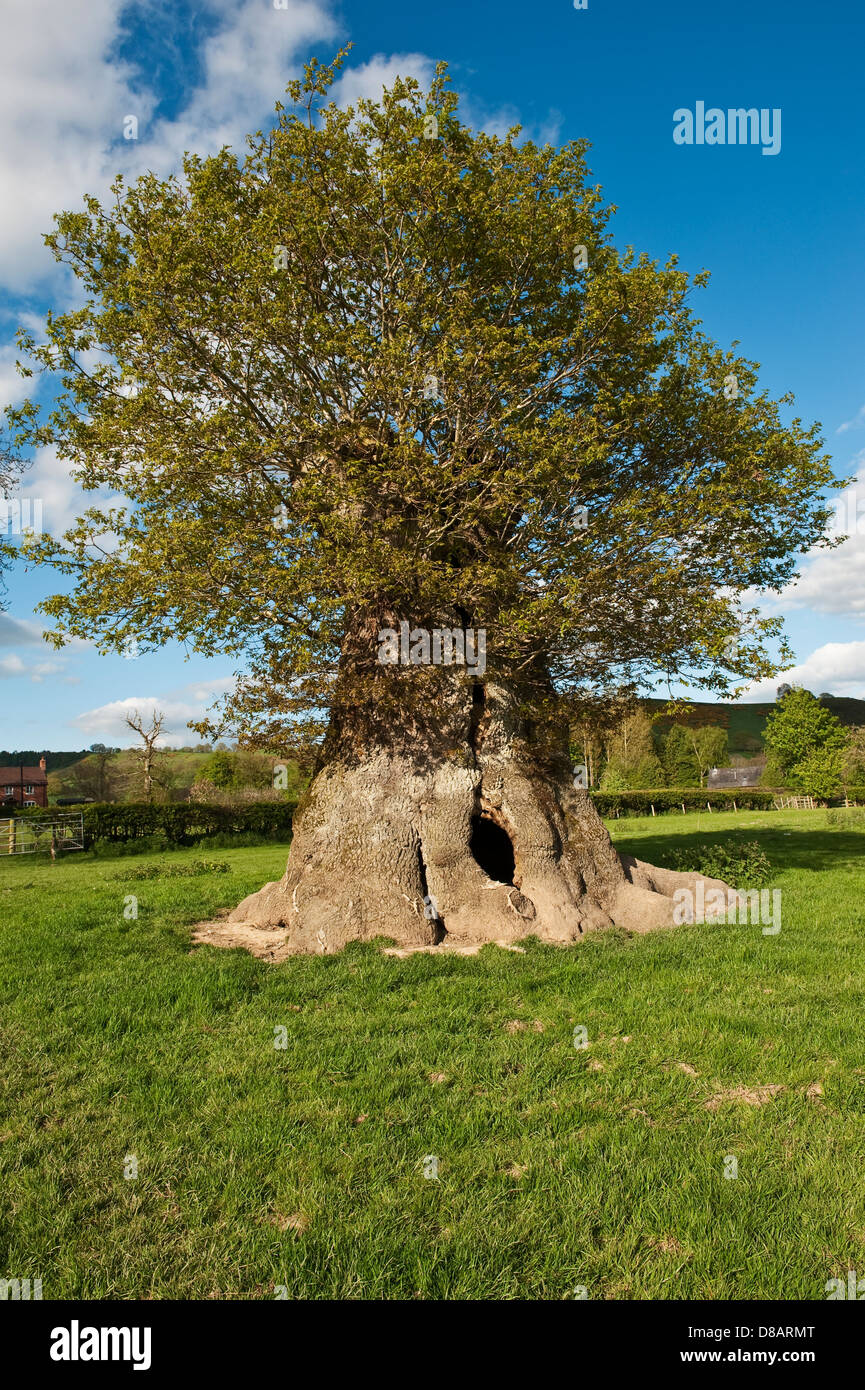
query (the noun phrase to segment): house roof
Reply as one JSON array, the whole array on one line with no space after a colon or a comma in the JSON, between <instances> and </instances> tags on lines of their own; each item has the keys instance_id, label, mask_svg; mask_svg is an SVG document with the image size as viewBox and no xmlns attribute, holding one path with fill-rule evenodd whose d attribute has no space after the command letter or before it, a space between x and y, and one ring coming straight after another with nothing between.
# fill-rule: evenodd
<instances>
[{"instance_id":1,"label":"house roof","mask_svg":"<svg viewBox=\"0 0 865 1390\"><path fill-rule=\"evenodd\" d=\"M23 766L23 775L20 766L0 766L0 785L14 784L20 785L21 781L32 784L39 783L47 783L47 772L39 767Z\"/></svg>"},{"instance_id":2,"label":"house roof","mask_svg":"<svg viewBox=\"0 0 865 1390\"><path fill-rule=\"evenodd\" d=\"M738 786L749 787L758 785L764 772L764 765L752 766L714 768L710 770L707 781L707 786L721 788L727 787L734 788Z\"/></svg>"}]
</instances>

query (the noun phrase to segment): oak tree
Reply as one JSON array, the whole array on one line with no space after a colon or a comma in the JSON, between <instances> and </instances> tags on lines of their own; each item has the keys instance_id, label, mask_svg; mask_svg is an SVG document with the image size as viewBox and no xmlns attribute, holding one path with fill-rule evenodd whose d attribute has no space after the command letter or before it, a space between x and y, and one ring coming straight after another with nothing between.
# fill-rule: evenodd
<instances>
[{"instance_id":1,"label":"oak tree","mask_svg":"<svg viewBox=\"0 0 865 1390\"><path fill-rule=\"evenodd\" d=\"M59 634L85 636L107 651L179 640L203 655L233 654L240 673L236 687L200 732L289 755L315 748L314 778L298 813L286 876L237 908L236 921L287 928L287 949L320 951L383 933L405 944L537 936L566 941L613 920L638 927L670 921L676 876L619 856L568 760L568 724L586 703L650 688L661 677L716 691L774 670L765 646L780 626L740 606L745 592L783 586L830 516L819 494L834 481L818 436L760 389L756 364L706 338L688 302L708 278L615 246L601 189L590 180L585 140L554 147L469 129L441 64L428 91L400 78L376 100L340 110L327 96L343 55L328 67L312 63L245 154L187 155L181 177L115 183L112 202L61 214L47 243L80 280L82 307L50 317L45 343L20 335L33 363L63 379L58 402L47 417L33 403L12 414L19 445L55 445L85 487L114 490L118 503L89 508L63 537L43 537L37 553L72 582L44 605ZM464 657L483 633L484 662ZM395 633L397 660L380 659Z\"/></svg>"}]
</instances>

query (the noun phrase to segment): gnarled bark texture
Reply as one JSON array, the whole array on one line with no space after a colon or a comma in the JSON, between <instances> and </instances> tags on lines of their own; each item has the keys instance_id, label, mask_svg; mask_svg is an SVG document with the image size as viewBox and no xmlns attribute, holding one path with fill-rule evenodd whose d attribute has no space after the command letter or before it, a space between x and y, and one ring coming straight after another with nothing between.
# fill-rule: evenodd
<instances>
[{"instance_id":1,"label":"gnarled bark texture","mask_svg":"<svg viewBox=\"0 0 865 1390\"><path fill-rule=\"evenodd\" d=\"M224 922L201 928L197 940L245 946L274 960L295 952L332 953L351 941L390 937L401 947L470 946L486 942L508 944L532 934L547 942L571 943L590 930L616 925L640 932L673 924L674 890L695 885L699 875L671 873L618 854L586 791L575 789L566 746L534 738L515 691L452 672L445 687L441 670L391 670L394 678L427 680L429 700L414 699L410 718L399 701L388 712L373 695L335 714L329 739L329 757L298 809L286 875L243 900Z\"/></svg>"}]
</instances>

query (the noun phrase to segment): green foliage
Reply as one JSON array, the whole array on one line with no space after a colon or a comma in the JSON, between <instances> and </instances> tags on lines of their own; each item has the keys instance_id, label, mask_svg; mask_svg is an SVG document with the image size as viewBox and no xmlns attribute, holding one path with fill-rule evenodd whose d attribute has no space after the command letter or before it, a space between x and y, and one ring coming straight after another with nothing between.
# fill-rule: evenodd
<instances>
[{"instance_id":1,"label":"green foliage","mask_svg":"<svg viewBox=\"0 0 865 1390\"><path fill-rule=\"evenodd\" d=\"M845 750L844 763L844 781L861 783L865 782L865 725L851 727L848 732L848 743Z\"/></svg>"},{"instance_id":2,"label":"green foliage","mask_svg":"<svg viewBox=\"0 0 865 1390\"><path fill-rule=\"evenodd\" d=\"M724 729L713 726L702 726L692 731L692 739L698 771L702 784L711 768L726 766L730 763L727 734Z\"/></svg>"},{"instance_id":3,"label":"green foliage","mask_svg":"<svg viewBox=\"0 0 865 1390\"><path fill-rule=\"evenodd\" d=\"M783 789L789 786L789 779L778 757L775 753L770 752L767 756L765 767L760 779L760 786Z\"/></svg>"},{"instance_id":4,"label":"green foliage","mask_svg":"<svg viewBox=\"0 0 865 1390\"><path fill-rule=\"evenodd\" d=\"M603 741L606 764L601 780L601 789L607 791L656 786L663 777L663 770L655 752L652 721L643 709L638 708L625 716L604 732Z\"/></svg>"},{"instance_id":5,"label":"green foliage","mask_svg":"<svg viewBox=\"0 0 865 1390\"><path fill-rule=\"evenodd\" d=\"M764 741L767 749L775 758L786 776L790 778L793 785L799 785L797 769L802 765L806 775L813 776L821 760L810 757L821 752L830 755L844 748L847 740L839 720L807 690L797 687L787 693L767 720L764 731ZM833 759L829 755L826 767L833 767Z\"/></svg>"},{"instance_id":6,"label":"green foliage","mask_svg":"<svg viewBox=\"0 0 865 1390\"><path fill-rule=\"evenodd\" d=\"M19 335L29 369L60 373L62 393L45 418L37 394L9 416L16 449L56 446L83 485L127 496L131 508L90 508L63 537L43 536L30 551L72 581L43 605L56 630L118 651L134 636L143 651L179 639L198 652L243 655L249 670L209 733L225 725L279 750L314 736L335 699L351 708L365 679L362 659L336 664L348 633L372 632L387 614L436 621L459 610L487 633L490 674L537 673L525 699L542 707L552 678L564 693L648 683L659 669L715 690L773 670L765 645L781 624L757 614L731 662L728 637L743 624L736 599L750 588L782 587L832 514L822 495L835 481L815 428L782 421L779 405L758 387L757 365L706 338L688 303L707 278L615 247L582 140L557 148L472 131L440 65L428 92L409 79L346 111L325 103L340 61L310 69L277 110L275 127L252 137L247 155L188 156L182 179L118 181L107 207L87 196L83 211L61 213L47 245L79 279L81 307L48 317L46 342ZM725 400L722 382L734 372L739 398ZM117 538L109 549L93 544L107 530ZM575 264L575 246L587 248L588 267ZM402 681L401 700L419 686Z\"/></svg>"},{"instance_id":7,"label":"green foliage","mask_svg":"<svg viewBox=\"0 0 865 1390\"><path fill-rule=\"evenodd\" d=\"M629 786L629 780L624 771L614 759L613 761L608 762L601 777L600 786L602 792L615 792L626 791Z\"/></svg>"},{"instance_id":8,"label":"green foliage","mask_svg":"<svg viewBox=\"0 0 865 1390\"><path fill-rule=\"evenodd\" d=\"M183 847L179 842L170 839L162 830L148 834L142 834L126 840L89 840L85 837L85 842L89 855L97 859L108 859L145 856L154 853L166 854L179 852Z\"/></svg>"},{"instance_id":9,"label":"green foliage","mask_svg":"<svg viewBox=\"0 0 865 1390\"><path fill-rule=\"evenodd\" d=\"M691 730L682 724L674 723L662 740L662 758L666 782L672 787L685 787L699 785L700 777L691 736Z\"/></svg>"},{"instance_id":10,"label":"green foliage","mask_svg":"<svg viewBox=\"0 0 865 1390\"><path fill-rule=\"evenodd\" d=\"M769 881L772 875L772 867L768 857L758 841L741 842L723 842L696 849L686 849L677 851L665 857L664 866L674 870L694 872L721 880L730 886L738 888L749 888L760 887Z\"/></svg>"},{"instance_id":11,"label":"green foliage","mask_svg":"<svg viewBox=\"0 0 865 1390\"><path fill-rule=\"evenodd\" d=\"M643 753L627 766L627 774L631 787L635 788L646 787L655 787L663 778L663 769L660 758L656 758L655 753Z\"/></svg>"},{"instance_id":12,"label":"green foliage","mask_svg":"<svg viewBox=\"0 0 865 1390\"><path fill-rule=\"evenodd\" d=\"M38 765L40 758L45 755L49 774L65 769L76 763L87 756L87 750L74 751L40 750L0 750L0 765L17 765L22 763L33 766Z\"/></svg>"},{"instance_id":13,"label":"green foliage","mask_svg":"<svg viewBox=\"0 0 865 1390\"><path fill-rule=\"evenodd\" d=\"M592 784L609 793L632 789L652 789L666 784L672 787L701 786L709 767L729 765L727 730L716 725L672 723L665 732L655 704L651 714L641 705L618 716L616 702L600 703L593 718L584 714L572 729L571 755L575 763L586 761L594 773Z\"/></svg>"},{"instance_id":14,"label":"green foliage","mask_svg":"<svg viewBox=\"0 0 865 1390\"><path fill-rule=\"evenodd\" d=\"M247 750L239 750L234 754L238 786L245 789L263 790L272 788L274 784L273 760ZM286 767L286 780L295 790L299 784L297 766L293 763L287 766L284 759L279 762Z\"/></svg>"},{"instance_id":15,"label":"green foliage","mask_svg":"<svg viewBox=\"0 0 865 1390\"><path fill-rule=\"evenodd\" d=\"M712 725L696 726L674 723L662 740L662 759L667 782L672 786L702 786L710 768L729 765L728 735L725 729Z\"/></svg>"},{"instance_id":16,"label":"green foliage","mask_svg":"<svg viewBox=\"0 0 865 1390\"><path fill-rule=\"evenodd\" d=\"M841 788L843 777L844 752L842 748L824 747L811 749L790 771L792 786L806 794L825 800L836 796Z\"/></svg>"},{"instance_id":17,"label":"green foliage","mask_svg":"<svg viewBox=\"0 0 865 1390\"><path fill-rule=\"evenodd\" d=\"M87 754L48 755L49 779L49 798L53 803L75 797L81 802L137 801L140 797L141 779L134 750L126 749L107 754L91 752ZM184 802L195 782L200 785L213 755L209 748L162 749L160 774L163 784L154 794L157 801ZM237 781L229 791L271 789L273 754L259 752L217 750L223 759L228 759ZM287 771L285 794L288 800L297 800L305 779L295 761L282 759Z\"/></svg>"},{"instance_id":18,"label":"green foliage","mask_svg":"<svg viewBox=\"0 0 865 1390\"><path fill-rule=\"evenodd\" d=\"M212 849L232 849L264 846L273 842L274 838L281 839L289 837L290 832L279 832L275 837L273 833L268 834L261 831L239 830L235 831L218 831L199 840L194 842L194 847Z\"/></svg>"},{"instance_id":19,"label":"green foliage","mask_svg":"<svg viewBox=\"0 0 865 1390\"><path fill-rule=\"evenodd\" d=\"M219 789L225 790L238 786L237 771L235 760L231 753L225 750L217 750L207 762L202 775Z\"/></svg>"}]
</instances>

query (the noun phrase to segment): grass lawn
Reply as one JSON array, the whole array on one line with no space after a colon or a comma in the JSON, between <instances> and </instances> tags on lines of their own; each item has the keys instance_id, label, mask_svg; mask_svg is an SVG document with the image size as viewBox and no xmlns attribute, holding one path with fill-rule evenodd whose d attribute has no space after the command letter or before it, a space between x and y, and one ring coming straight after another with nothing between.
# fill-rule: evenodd
<instances>
[{"instance_id":1,"label":"grass lawn","mask_svg":"<svg viewBox=\"0 0 865 1390\"><path fill-rule=\"evenodd\" d=\"M865 1276L865 999L865 818L830 824L826 811L623 819L610 826L618 846L650 860L712 836L758 839L773 862L784 908L780 935L763 937L759 926L695 925L635 938L614 930L564 950L529 943L524 955L488 948L475 957L386 958L372 945L270 967L242 952L190 947L190 926L283 872L285 847L204 850L112 859L75 855L53 866L42 857L0 861L0 1277L41 1277L48 1298L272 1298L280 1285L290 1298L570 1299L581 1285L593 1299L825 1298L824 1283L852 1267ZM231 873L130 880L120 877L151 863L176 867L196 858L226 860ZM588 1029L589 1048L574 1048L575 1025ZM124 901L138 898L138 919L124 918Z\"/></svg>"}]
</instances>

